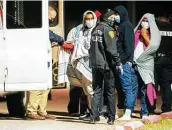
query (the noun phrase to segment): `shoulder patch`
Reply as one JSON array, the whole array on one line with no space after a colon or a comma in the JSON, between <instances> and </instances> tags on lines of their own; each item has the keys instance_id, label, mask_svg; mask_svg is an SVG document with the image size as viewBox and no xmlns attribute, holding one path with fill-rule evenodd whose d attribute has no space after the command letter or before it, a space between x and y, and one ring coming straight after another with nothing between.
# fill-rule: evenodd
<instances>
[{"instance_id":1,"label":"shoulder patch","mask_svg":"<svg viewBox=\"0 0 172 130\"><path fill-rule=\"evenodd\" d=\"M108 33L111 38L114 38L115 36L114 31L109 31Z\"/></svg>"}]
</instances>

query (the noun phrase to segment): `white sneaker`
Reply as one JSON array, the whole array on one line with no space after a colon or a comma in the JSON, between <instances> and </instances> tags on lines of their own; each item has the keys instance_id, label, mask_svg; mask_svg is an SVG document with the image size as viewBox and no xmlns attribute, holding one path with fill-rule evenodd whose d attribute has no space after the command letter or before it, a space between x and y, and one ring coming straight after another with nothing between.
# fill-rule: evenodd
<instances>
[{"instance_id":1,"label":"white sneaker","mask_svg":"<svg viewBox=\"0 0 172 130\"><path fill-rule=\"evenodd\" d=\"M121 118L117 119L123 121L121 120L126 121L132 120L131 119L131 110L129 109L127 109L126 108L125 113Z\"/></svg>"},{"instance_id":2,"label":"white sneaker","mask_svg":"<svg viewBox=\"0 0 172 130\"><path fill-rule=\"evenodd\" d=\"M99 118L100 116L100 120L106 120L106 118L104 116L100 115Z\"/></svg>"},{"instance_id":3,"label":"white sneaker","mask_svg":"<svg viewBox=\"0 0 172 130\"><path fill-rule=\"evenodd\" d=\"M145 121L148 117L149 116L146 115L142 116L142 120Z\"/></svg>"},{"instance_id":4,"label":"white sneaker","mask_svg":"<svg viewBox=\"0 0 172 130\"><path fill-rule=\"evenodd\" d=\"M120 118L119 117L116 113L115 118L116 119Z\"/></svg>"},{"instance_id":5,"label":"white sneaker","mask_svg":"<svg viewBox=\"0 0 172 130\"><path fill-rule=\"evenodd\" d=\"M127 121L131 120L131 116L127 116L125 115L120 118L116 120L123 121Z\"/></svg>"},{"instance_id":6,"label":"white sneaker","mask_svg":"<svg viewBox=\"0 0 172 130\"><path fill-rule=\"evenodd\" d=\"M149 117L146 115L144 116L142 116L142 122L145 123L146 123L146 119Z\"/></svg>"}]
</instances>

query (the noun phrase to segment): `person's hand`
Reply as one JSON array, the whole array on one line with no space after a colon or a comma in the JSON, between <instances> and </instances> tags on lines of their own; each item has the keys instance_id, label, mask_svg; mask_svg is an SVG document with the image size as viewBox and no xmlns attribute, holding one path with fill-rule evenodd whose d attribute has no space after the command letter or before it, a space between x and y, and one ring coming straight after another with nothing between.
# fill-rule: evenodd
<instances>
[{"instance_id":1,"label":"person's hand","mask_svg":"<svg viewBox=\"0 0 172 130\"><path fill-rule=\"evenodd\" d=\"M141 36L145 38L146 36L147 38L147 29L143 28L141 30Z\"/></svg>"},{"instance_id":2,"label":"person's hand","mask_svg":"<svg viewBox=\"0 0 172 130\"><path fill-rule=\"evenodd\" d=\"M116 68L120 73L122 76L123 74L123 65L121 63L118 67L117 65Z\"/></svg>"},{"instance_id":3,"label":"person's hand","mask_svg":"<svg viewBox=\"0 0 172 130\"><path fill-rule=\"evenodd\" d=\"M51 46L52 45L53 46L57 46L59 44L56 42L52 42Z\"/></svg>"},{"instance_id":4,"label":"person's hand","mask_svg":"<svg viewBox=\"0 0 172 130\"><path fill-rule=\"evenodd\" d=\"M150 43L150 39L148 35L147 29L143 28L141 30L141 35L143 39L145 42L144 42L146 45L147 47Z\"/></svg>"},{"instance_id":5,"label":"person's hand","mask_svg":"<svg viewBox=\"0 0 172 130\"><path fill-rule=\"evenodd\" d=\"M73 50L74 49L74 45L70 42L64 42L62 46L62 48L69 50Z\"/></svg>"}]
</instances>

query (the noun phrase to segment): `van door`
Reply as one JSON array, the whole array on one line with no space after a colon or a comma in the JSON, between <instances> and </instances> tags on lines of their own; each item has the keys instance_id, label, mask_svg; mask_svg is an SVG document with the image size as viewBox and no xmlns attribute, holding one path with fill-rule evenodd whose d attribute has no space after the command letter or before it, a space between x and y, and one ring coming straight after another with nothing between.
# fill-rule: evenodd
<instances>
[{"instance_id":1,"label":"van door","mask_svg":"<svg viewBox=\"0 0 172 130\"><path fill-rule=\"evenodd\" d=\"M5 58L5 48L4 39L3 28L2 24L3 26L2 15L2 4L0 1L0 91L4 91L4 86L5 72L4 74L5 68L5 60L4 62Z\"/></svg>"},{"instance_id":2,"label":"van door","mask_svg":"<svg viewBox=\"0 0 172 130\"><path fill-rule=\"evenodd\" d=\"M13 1L4 1L4 18L5 36L6 58L6 66L8 74L5 80L5 91L13 91L36 90L43 90L51 87L50 82L50 75L49 68L50 66L48 62L49 56L48 48L50 45L49 39L48 20L48 2L44 0L34 1L24 1L17 0Z\"/></svg>"}]
</instances>

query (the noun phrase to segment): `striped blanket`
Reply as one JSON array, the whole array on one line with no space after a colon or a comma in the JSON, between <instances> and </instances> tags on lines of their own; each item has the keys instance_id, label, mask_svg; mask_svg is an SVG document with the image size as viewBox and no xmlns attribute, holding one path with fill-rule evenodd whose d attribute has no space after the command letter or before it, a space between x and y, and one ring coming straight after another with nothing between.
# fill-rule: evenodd
<instances>
[{"instance_id":1,"label":"striped blanket","mask_svg":"<svg viewBox=\"0 0 172 130\"><path fill-rule=\"evenodd\" d=\"M82 88L82 76L85 76L88 80L92 82L92 72L90 67L89 66L89 57L87 56L81 58L73 61L76 63L72 63L76 65L77 66L73 66L71 63L71 56L73 55L69 54L71 53L63 49L61 49L60 52L59 56L58 71L58 84L68 82L72 85L75 86L81 86Z\"/></svg>"}]
</instances>

